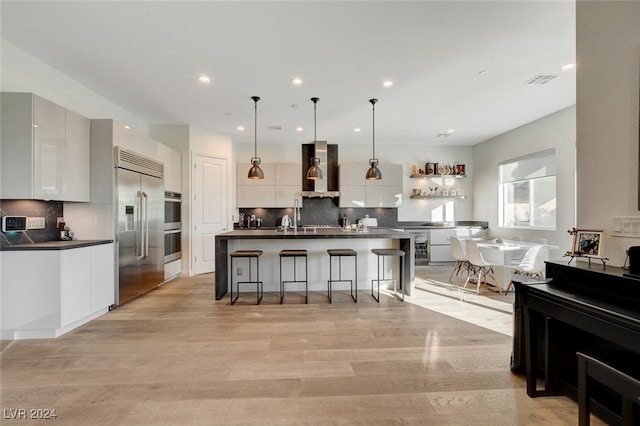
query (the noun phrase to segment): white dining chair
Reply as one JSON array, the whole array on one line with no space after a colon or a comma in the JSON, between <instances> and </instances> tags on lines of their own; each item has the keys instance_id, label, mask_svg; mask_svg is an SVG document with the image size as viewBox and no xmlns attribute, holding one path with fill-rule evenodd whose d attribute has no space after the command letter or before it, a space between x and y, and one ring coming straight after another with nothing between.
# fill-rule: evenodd
<instances>
[{"instance_id":1,"label":"white dining chair","mask_svg":"<svg viewBox=\"0 0 640 426\"><path fill-rule=\"evenodd\" d=\"M451 245L452 256L454 257L455 261L454 265L449 278L449 282L453 282L452 281L454 274L458 277L458 283L460 283L462 274L466 272L468 276L470 269L470 264L467 258L465 247L462 245L461 240L456 237L450 237Z\"/></svg>"},{"instance_id":2,"label":"white dining chair","mask_svg":"<svg viewBox=\"0 0 640 426\"><path fill-rule=\"evenodd\" d=\"M486 288L487 286L487 276L490 276L499 292L500 294L502 292L493 270L493 266L499 266L499 264L486 261L482 254L478 245L475 241L469 239L465 241L467 258L471 266L470 271L465 282L464 287L466 287L470 281L473 273L476 277L477 283L476 293L479 293L481 284L483 281Z\"/></svg>"},{"instance_id":3,"label":"white dining chair","mask_svg":"<svg viewBox=\"0 0 640 426\"><path fill-rule=\"evenodd\" d=\"M525 254L519 265L513 269L512 277L506 289L504 294L507 295L513 283L513 276L517 274L542 279L544 278L545 266L545 260L548 260L549 256L549 248L544 245L534 245Z\"/></svg>"}]
</instances>

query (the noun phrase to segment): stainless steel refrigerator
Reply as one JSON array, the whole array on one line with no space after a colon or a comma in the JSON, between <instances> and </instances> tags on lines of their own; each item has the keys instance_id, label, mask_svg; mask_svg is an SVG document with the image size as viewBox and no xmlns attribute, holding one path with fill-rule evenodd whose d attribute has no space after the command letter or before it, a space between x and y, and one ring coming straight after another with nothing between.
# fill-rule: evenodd
<instances>
[{"instance_id":1,"label":"stainless steel refrigerator","mask_svg":"<svg viewBox=\"0 0 640 426\"><path fill-rule=\"evenodd\" d=\"M119 273L116 299L120 305L157 287L164 279L164 238L163 234L164 210L164 199L163 164L152 159L116 146L116 175L118 212L117 217L117 239L119 254Z\"/></svg>"}]
</instances>

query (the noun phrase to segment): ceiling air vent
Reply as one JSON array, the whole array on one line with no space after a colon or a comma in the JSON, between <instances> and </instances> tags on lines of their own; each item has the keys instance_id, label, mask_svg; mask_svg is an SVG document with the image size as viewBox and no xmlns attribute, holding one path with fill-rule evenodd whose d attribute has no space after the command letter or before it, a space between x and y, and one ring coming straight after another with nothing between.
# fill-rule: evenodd
<instances>
[{"instance_id":1,"label":"ceiling air vent","mask_svg":"<svg viewBox=\"0 0 640 426\"><path fill-rule=\"evenodd\" d=\"M558 76L558 74L538 74L529 80L524 83L524 84L529 85L540 85L545 84Z\"/></svg>"},{"instance_id":2,"label":"ceiling air vent","mask_svg":"<svg viewBox=\"0 0 640 426\"><path fill-rule=\"evenodd\" d=\"M282 126L280 125L268 125L267 128L267 130L276 131L282 130Z\"/></svg>"}]
</instances>

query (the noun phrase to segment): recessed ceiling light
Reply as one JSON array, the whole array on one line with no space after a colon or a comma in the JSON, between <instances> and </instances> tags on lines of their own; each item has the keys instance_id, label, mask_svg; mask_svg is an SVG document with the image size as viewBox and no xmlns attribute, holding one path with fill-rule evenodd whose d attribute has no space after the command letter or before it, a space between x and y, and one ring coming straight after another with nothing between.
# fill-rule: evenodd
<instances>
[{"instance_id":1,"label":"recessed ceiling light","mask_svg":"<svg viewBox=\"0 0 640 426\"><path fill-rule=\"evenodd\" d=\"M482 70L477 73L481 76L483 76L487 74L487 71L486 70Z\"/></svg>"},{"instance_id":2,"label":"recessed ceiling light","mask_svg":"<svg viewBox=\"0 0 640 426\"><path fill-rule=\"evenodd\" d=\"M450 134L455 132L455 129L448 129L447 132L448 133Z\"/></svg>"},{"instance_id":3,"label":"recessed ceiling light","mask_svg":"<svg viewBox=\"0 0 640 426\"><path fill-rule=\"evenodd\" d=\"M300 85L304 82L303 81L302 79L298 77L295 77L290 80L292 84L298 86L296 85Z\"/></svg>"},{"instance_id":4,"label":"recessed ceiling light","mask_svg":"<svg viewBox=\"0 0 640 426\"><path fill-rule=\"evenodd\" d=\"M198 81L202 83L209 83L211 81L209 77L205 75L202 75L198 77Z\"/></svg>"},{"instance_id":5,"label":"recessed ceiling light","mask_svg":"<svg viewBox=\"0 0 640 426\"><path fill-rule=\"evenodd\" d=\"M386 80L382 82L382 86L386 88L392 87L394 83L394 82L390 80Z\"/></svg>"},{"instance_id":6,"label":"recessed ceiling light","mask_svg":"<svg viewBox=\"0 0 640 426\"><path fill-rule=\"evenodd\" d=\"M560 68L564 71L566 71L571 70L576 68L576 64L574 63L569 63L564 65Z\"/></svg>"},{"instance_id":7,"label":"recessed ceiling light","mask_svg":"<svg viewBox=\"0 0 640 426\"><path fill-rule=\"evenodd\" d=\"M237 129L239 131L243 131L245 130L244 126L238 126Z\"/></svg>"},{"instance_id":8,"label":"recessed ceiling light","mask_svg":"<svg viewBox=\"0 0 640 426\"><path fill-rule=\"evenodd\" d=\"M356 132L356 133L361 131L361 128L357 127L355 129L354 127L354 132Z\"/></svg>"},{"instance_id":9,"label":"recessed ceiling light","mask_svg":"<svg viewBox=\"0 0 640 426\"><path fill-rule=\"evenodd\" d=\"M128 130L132 128L128 125L125 125L124 128Z\"/></svg>"},{"instance_id":10,"label":"recessed ceiling light","mask_svg":"<svg viewBox=\"0 0 640 426\"><path fill-rule=\"evenodd\" d=\"M301 127L296 127L296 131L298 132L302 132L304 129Z\"/></svg>"}]
</instances>

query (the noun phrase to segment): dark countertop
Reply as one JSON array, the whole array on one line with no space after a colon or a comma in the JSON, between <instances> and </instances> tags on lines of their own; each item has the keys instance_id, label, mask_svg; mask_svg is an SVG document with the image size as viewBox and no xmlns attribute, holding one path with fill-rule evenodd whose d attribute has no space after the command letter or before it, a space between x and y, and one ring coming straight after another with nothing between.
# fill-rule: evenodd
<instances>
[{"instance_id":1,"label":"dark countertop","mask_svg":"<svg viewBox=\"0 0 640 426\"><path fill-rule=\"evenodd\" d=\"M63 250L79 248L92 246L112 243L114 240L71 240L69 241L56 241L38 242L29 244L9 245L4 245L0 246L0 251L25 251L48 250Z\"/></svg>"},{"instance_id":2,"label":"dark countertop","mask_svg":"<svg viewBox=\"0 0 640 426\"><path fill-rule=\"evenodd\" d=\"M229 240L236 239L273 239L277 240L288 239L328 239L351 238L413 238L412 234L385 228L369 228L369 232L345 232L340 228L319 228L315 231L308 229L305 233L302 229L295 232L291 230L285 232L273 229L261 229L236 230L216 235L216 239L225 239Z\"/></svg>"}]
</instances>

